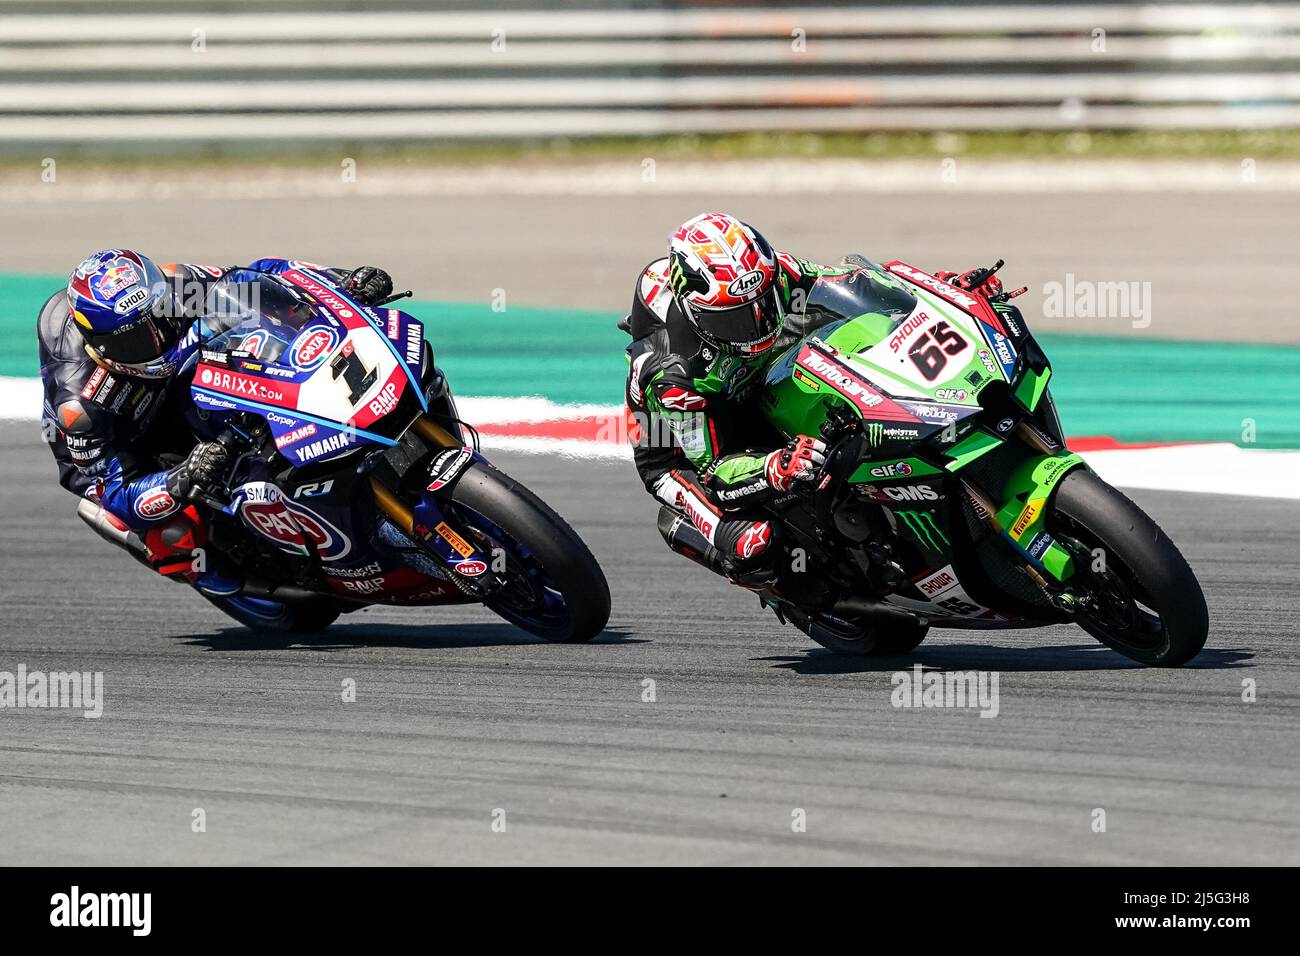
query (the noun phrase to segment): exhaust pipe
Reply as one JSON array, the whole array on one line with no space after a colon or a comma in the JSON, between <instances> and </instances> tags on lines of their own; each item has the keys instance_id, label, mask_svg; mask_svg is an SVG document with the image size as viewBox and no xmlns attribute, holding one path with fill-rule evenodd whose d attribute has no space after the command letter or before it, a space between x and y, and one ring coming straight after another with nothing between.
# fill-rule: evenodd
<instances>
[{"instance_id":1,"label":"exhaust pipe","mask_svg":"<svg viewBox=\"0 0 1300 956\"><path fill-rule=\"evenodd\" d=\"M77 515L97 534L108 542L126 550L143 559L146 553L145 545L139 536L122 522L104 508L89 499L83 498L78 504Z\"/></svg>"},{"instance_id":2,"label":"exhaust pipe","mask_svg":"<svg viewBox=\"0 0 1300 956\"><path fill-rule=\"evenodd\" d=\"M875 599L858 596L852 596L838 600L831 610L835 613L853 616L864 616L878 621L915 624L922 616L882 603Z\"/></svg>"}]
</instances>

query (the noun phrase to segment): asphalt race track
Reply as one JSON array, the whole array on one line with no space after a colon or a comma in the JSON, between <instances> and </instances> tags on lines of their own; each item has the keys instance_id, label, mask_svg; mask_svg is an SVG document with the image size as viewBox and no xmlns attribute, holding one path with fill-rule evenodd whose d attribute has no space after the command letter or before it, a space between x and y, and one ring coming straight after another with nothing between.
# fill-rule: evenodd
<instances>
[{"instance_id":1,"label":"asphalt race track","mask_svg":"<svg viewBox=\"0 0 1300 956\"><path fill-rule=\"evenodd\" d=\"M160 580L92 535L77 518L33 423L0 426L0 669L104 671L104 715L96 721L62 710L0 710L0 863L988 863L1243 864L1300 862L1300 771L1295 743L1300 710L1300 510L1293 501L1135 492L1197 568L1212 611L1210 647L1186 669L1154 672L1130 663L1072 627L1019 632L935 631L913 658L931 669L999 672L1000 713L891 707L891 675L914 661L837 659L758 609L756 600L665 550L654 528L655 507L626 464L501 455L494 458L570 519L605 566L615 601L609 631L591 646L542 646L481 609L359 612L309 644L256 638L183 588ZM5 271L63 274L91 249L124 244L168 260L228 263L276 253L334 263L379 262L422 298L483 302L499 287L517 304L623 309L640 266L659 253L672 226L705 207L723 206L759 224L778 245L820 260L854 249L938 268L1006 257L1008 283L1028 283L1031 326L1096 333L1295 342L1295 318L1277 307L1277 283L1298 257L1295 195L1090 194L992 197L953 193L926 196L608 197L275 200L53 201L6 205L0 255ZM1156 309L1149 330L1122 320L1039 321L1042 284L1070 271L1090 280L1150 280ZM806 833L791 832L794 810L806 811ZM1095 808L1106 810L1106 833L1092 832ZM340 700L345 680L356 681L356 703ZM207 832L192 832L193 811L203 809ZM655 681L656 702L642 701L644 680ZM1241 700L1249 678L1258 700Z\"/></svg>"},{"instance_id":2,"label":"asphalt race track","mask_svg":"<svg viewBox=\"0 0 1300 956\"><path fill-rule=\"evenodd\" d=\"M1300 861L1296 728L1300 710L1300 563L1294 502L1138 492L1137 499L1175 538L1200 574L1212 612L1210 647L1185 670L1153 671L1131 664L1071 627L1019 632L934 632L914 658L928 668L1000 672L1000 712L892 708L890 675L913 661L837 659L760 612L753 597L705 575L663 548L653 527L654 508L626 465L500 455L496 460L568 516L605 566L616 604L609 631L590 646L539 645L482 610L364 610L307 644L254 637L185 590L154 577L83 528L31 423L0 429L5 480L0 558L0 670L103 670L105 711L98 721L60 710L0 710L0 863L52 864L307 863L933 863L1294 864ZM1106 833L1092 832L1094 807L1106 810ZM806 833L791 832L794 810L806 811ZM1245 679L1256 682L1258 701L1241 701ZM340 700L346 679L356 681L356 703ZM191 831L195 808L205 811L206 832ZM656 702L641 700L646 678L655 680ZM493 832L494 811L504 811L505 832Z\"/></svg>"}]
</instances>

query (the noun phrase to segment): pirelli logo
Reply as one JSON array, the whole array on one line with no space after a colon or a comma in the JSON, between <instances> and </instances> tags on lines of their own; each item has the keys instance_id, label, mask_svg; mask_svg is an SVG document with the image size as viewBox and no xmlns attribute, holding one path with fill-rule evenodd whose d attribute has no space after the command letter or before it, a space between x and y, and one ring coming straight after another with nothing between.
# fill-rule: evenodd
<instances>
[{"instance_id":1,"label":"pirelli logo","mask_svg":"<svg viewBox=\"0 0 1300 956\"><path fill-rule=\"evenodd\" d=\"M1044 501L1039 499L1029 501L1014 524L1012 530L1012 536L1018 540L1035 520L1040 512Z\"/></svg>"},{"instance_id":2,"label":"pirelli logo","mask_svg":"<svg viewBox=\"0 0 1300 956\"><path fill-rule=\"evenodd\" d=\"M473 547L469 544L449 526L444 521L435 527L436 533L441 537L458 553L463 557L467 558L474 553Z\"/></svg>"}]
</instances>

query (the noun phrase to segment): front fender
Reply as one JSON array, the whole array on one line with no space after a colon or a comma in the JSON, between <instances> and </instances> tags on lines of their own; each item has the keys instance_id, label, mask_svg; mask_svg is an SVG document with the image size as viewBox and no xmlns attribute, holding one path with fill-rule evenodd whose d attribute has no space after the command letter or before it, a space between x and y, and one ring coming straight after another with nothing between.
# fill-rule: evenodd
<instances>
[{"instance_id":1,"label":"front fender","mask_svg":"<svg viewBox=\"0 0 1300 956\"><path fill-rule=\"evenodd\" d=\"M1056 454L1036 455L1025 460L1010 473L1004 485L1000 500L1004 503L995 515L1009 539L1035 566L1060 582L1068 579L1074 572L1073 561L1069 552L1054 540L1046 530L1046 519L1053 491L1064 476L1074 469L1087 466L1080 456L1067 450Z\"/></svg>"}]
</instances>

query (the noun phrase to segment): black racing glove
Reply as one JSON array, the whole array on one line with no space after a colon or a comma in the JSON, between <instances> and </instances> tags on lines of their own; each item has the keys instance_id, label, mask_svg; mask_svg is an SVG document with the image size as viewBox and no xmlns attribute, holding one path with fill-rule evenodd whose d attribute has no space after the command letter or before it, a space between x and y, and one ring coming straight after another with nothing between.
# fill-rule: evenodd
<instances>
[{"instance_id":1,"label":"black racing glove","mask_svg":"<svg viewBox=\"0 0 1300 956\"><path fill-rule=\"evenodd\" d=\"M344 281L344 289L365 305L376 305L392 294L393 284L390 275L380 268L372 266L360 266L347 275Z\"/></svg>"},{"instance_id":2,"label":"black racing glove","mask_svg":"<svg viewBox=\"0 0 1300 956\"><path fill-rule=\"evenodd\" d=\"M196 445L191 451L187 459L167 473L166 486L169 493L176 499L190 499L198 489L213 489L223 481L229 464L229 452L223 445L212 442L204 442Z\"/></svg>"}]
</instances>

